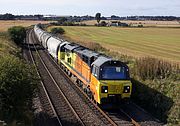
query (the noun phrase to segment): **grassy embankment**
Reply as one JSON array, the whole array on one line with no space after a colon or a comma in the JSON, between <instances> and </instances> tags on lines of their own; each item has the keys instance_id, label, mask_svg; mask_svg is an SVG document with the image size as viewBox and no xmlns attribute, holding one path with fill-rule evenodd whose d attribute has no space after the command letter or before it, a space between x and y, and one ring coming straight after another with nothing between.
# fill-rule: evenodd
<instances>
[{"instance_id":1,"label":"grassy embankment","mask_svg":"<svg viewBox=\"0 0 180 126\"><path fill-rule=\"evenodd\" d=\"M30 26L30 25L38 23L37 21L0 21L0 68L0 91L1 89L0 96L0 120L3 120L7 122L5 123L11 124L18 123L24 125L28 124L26 125L32 124L33 114L33 113L31 109L31 98L28 97L32 95L34 87L32 86L36 85L37 80L37 76L34 71L34 67L27 64L25 62L22 58L21 49L18 45L15 44L10 38L10 36L7 31L10 27L18 25L25 26ZM25 97L20 97L19 95L23 95ZM22 90L20 94L18 90ZM18 99L15 98L18 97Z\"/></svg>"},{"instance_id":2,"label":"grassy embankment","mask_svg":"<svg viewBox=\"0 0 180 126\"><path fill-rule=\"evenodd\" d=\"M77 42L96 50L105 53L121 60L128 61L133 79L132 81L134 86L134 92L132 96L132 99L141 106L150 112L156 117L170 125L179 125L180 121L180 95L179 91L180 87L180 73L178 65L180 61L180 39L179 35L180 33L180 29L170 28L128 28L106 27L62 27L65 31L64 37L69 40ZM155 57L153 58L143 58L139 60L140 57ZM47 29L50 31L51 27Z\"/></svg>"},{"instance_id":3,"label":"grassy embankment","mask_svg":"<svg viewBox=\"0 0 180 126\"><path fill-rule=\"evenodd\" d=\"M0 32L0 55L3 56L13 54L13 55L17 55L20 51L20 50L9 38L6 32Z\"/></svg>"}]
</instances>

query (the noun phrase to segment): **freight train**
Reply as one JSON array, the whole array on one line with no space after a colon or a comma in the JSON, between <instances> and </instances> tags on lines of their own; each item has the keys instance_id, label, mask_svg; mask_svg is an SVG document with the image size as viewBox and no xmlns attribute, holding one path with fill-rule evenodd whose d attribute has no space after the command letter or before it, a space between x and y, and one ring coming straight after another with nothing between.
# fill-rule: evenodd
<instances>
[{"instance_id":1,"label":"freight train","mask_svg":"<svg viewBox=\"0 0 180 126\"><path fill-rule=\"evenodd\" d=\"M48 53L56 60L61 67L69 76L73 76L76 80L77 84L88 94L88 96L92 98L95 102L99 104L103 104L122 101L124 99L129 99L132 91L132 84L130 80L129 69L127 65L121 61L115 60L109 57L99 53L77 44L66 41L62 39L57 38L45 31L40 28L39 25L35 25L34 28L34 32L37 38L44 48L47 49Z\"/></svg>"}]
</instances>

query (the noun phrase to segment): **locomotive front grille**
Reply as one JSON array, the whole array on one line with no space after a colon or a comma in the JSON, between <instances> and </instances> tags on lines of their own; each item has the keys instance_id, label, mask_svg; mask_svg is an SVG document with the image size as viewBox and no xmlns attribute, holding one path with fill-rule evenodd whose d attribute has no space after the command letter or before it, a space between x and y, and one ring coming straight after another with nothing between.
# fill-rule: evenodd
<instances>
[{"instance_id":1,"label":"locomotive front grille","mask_svg":"<svg viewBox=\"0 0 180 126\"><path fill-rule=\"evenodd\" d=\"M120 93L121 91L121 86L119 85L111 85L107 88L109 88L109 93Z\"/></svg>"}]
</instances>

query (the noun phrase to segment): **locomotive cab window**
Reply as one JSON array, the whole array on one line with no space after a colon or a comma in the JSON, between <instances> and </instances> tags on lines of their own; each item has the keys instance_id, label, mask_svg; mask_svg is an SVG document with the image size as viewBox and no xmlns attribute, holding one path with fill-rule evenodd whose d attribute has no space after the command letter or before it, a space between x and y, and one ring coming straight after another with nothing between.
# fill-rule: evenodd
<instances>
[{"instance_id":1,"label":"locomotive cab window","mask_svg":"<svg viewBox=\"0 0 180 126\"><path fill-rule=\"evenodd\" d=\"M64 47L65 46L59 48L59 49L61 52L65 52L65 48Z\"/></svg>"},{"instance_id":2,"label":"locomotive cab window","mask_svg":"<svg viewBox=\"0 0 180 126\"><path fill-rule=\"evenodd\" d=\"M91 65L95 60L95 57L93 57L95 56L91 57L90 62Z\"/></svg>"},{"instance_id":3,"label":"locomotive cab window","mask_svg":"<svg viewBox=\"0 0 180 126\"><path fill-rule=\"evenodd\" d=\"M70 55L70 51L66 49L65 51L67 56L69 57Z\"/></svg>"},{"instance_id":4,"label":"locomotive cab window","mask_svg":"<svg viewBox=\"0 0 180 126\"><path fill-rule=\"evenodd\" d=\"M71 63L71 58L68 58L68 63L72 64Z\"/></svg>"},{"instance_id":5,"label":"locomotive cab window","mask_svg":"<svg viewBox=\"0 0 180 126\"><path fill-rule=\"evenodd\" d=\"M88 57L84 55L83 54L82 58L84 62L88 64Z\"/></svg>"},{"instance_id":6,"label":"locomotive cab window","mask_svg":"<svg viewBox=\"0 0 180 126\"><path fill-rule=\"evenodd\" d=\"M98 67L97 67L94 65L93 64L92 73L95 77L98 77L99 73L98 75Z\"/></svg>"},{"instance_id":7,"label":"locomotive cab window","mask_svg":"<svg viewBox=\"0 0 180 126\"><path fill-rule=\"evenodd\" d=\"M120 66L122 67L116 66L104 66L101 70L101 79L104 80L129 80L129 76L128 69L126 67Z\"/></svg>"},{"instance_id":8,"label":"locomotive cab window","mask_svg":"<svg viewBox=\"0 0 180 126\"><path fill-rule=\"evenodd\" d=\"M92 69L92 73L94 76L95 72L95 66L93 64Z\"/></svg>"}]
</instances>

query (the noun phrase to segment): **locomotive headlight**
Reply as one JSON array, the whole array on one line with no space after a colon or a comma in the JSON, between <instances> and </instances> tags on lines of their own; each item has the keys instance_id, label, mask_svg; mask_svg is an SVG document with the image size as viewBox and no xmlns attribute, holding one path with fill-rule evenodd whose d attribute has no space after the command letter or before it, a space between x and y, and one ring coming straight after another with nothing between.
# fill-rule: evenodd
<instances>
[{"instance_id":1,"label":"locomotive headlight","mask_svg":"<svg viewBox=\"0 0 180 126\"><path fill-rule=\"evenodd\" d=\"M101 89L101 93L108 93L108 86L102 86Z\"/></svg>"},{"instance_id":2,"label":"locomotive headlight","mask_svg":"<svg viewBox=\"0 0 180 126\"><path fill-rule=\"evenodd\" d=\"M124 93L130 93L130 86L124 86L123 94Z\"/></svg>"}]
</instances>

